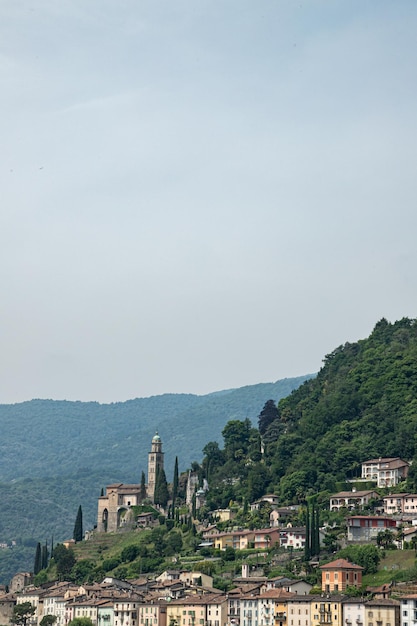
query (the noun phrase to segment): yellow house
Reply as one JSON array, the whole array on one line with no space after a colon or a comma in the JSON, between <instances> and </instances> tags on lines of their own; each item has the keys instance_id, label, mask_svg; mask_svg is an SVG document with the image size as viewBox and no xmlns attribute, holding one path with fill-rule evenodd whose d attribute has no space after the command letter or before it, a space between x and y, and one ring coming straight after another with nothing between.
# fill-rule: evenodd
<instances>
[{"instance_id":1,"label":"yellow house","mask_svg":"<svg viewBox=\"0 0 417 626\"><path fill-rule=\"evenodd\" d=\"M213 535L214 547L218 549L224 550L229 547L240 550L249 548L249 543L254 542L255 535L255 531L245 530L242 531L226 532L220 533Z\"/></svg>"},{"instance_id":2,"label":"yellow house","mask_svg":"<svg viewBox=\"0 0 417 626\"><path fill-rule=\"evenodd\" d=\"M227 626L227 600L225 594L204 594L200 596L195 595L172 601L166 605L166 612L167 626Z\"/></svg>"},{"instance_id":3,"label":"yellow house","mask_svg":"<svg viewBox=\"0 0 417 626\"><path fill-rule=\"evenodd\" d=\"M228 547L232 547L233 549L233 536L232 532L228 533L220 533L216 535L213 537L214 541L214 546L216 549L225 550L227 546Z\"/></svg>"},{"instance_id":4,"label":"yellow house","mask_svg":"<svg viewBox=\"0 0 417 626\"><path fill-rule=\"evenodd\" d=\"M280 589L278 590L274 590L275 598L275 613L274 618L275 626L287 626L288 606L288 598L294 598L296 594Z\"/></svg>"},{"instance_id":5,"label":"yellow house","mask_svg":"<svg viewBox=\"0 0 417 626\"><path fill-rule=\"evenodd\" d=\"M339 595L326 595L322 596L313 596L311 606L311 626L321 626L325 625L338 626L343 626L343 606L342 602L345 598Z\"/></svg>"}]
</instances>

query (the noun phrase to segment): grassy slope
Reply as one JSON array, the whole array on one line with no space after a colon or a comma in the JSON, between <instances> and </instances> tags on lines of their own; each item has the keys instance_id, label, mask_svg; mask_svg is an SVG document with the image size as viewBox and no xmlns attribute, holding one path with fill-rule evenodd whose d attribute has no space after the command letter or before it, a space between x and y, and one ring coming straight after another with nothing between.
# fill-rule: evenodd
<instances>
[{"instance_id":1,"label":"grassy slope","mask_svg":"<svg viewBox=\"0 0 417 626\"><path fill-rule=\"evenodd\" d=\"M374 586L378 586L391 581L396 572L400 570L408 570L413 568L415 563L416 557L414 550L389 550L385 552L385 558L381 560L377 573L364 576L363 581L365 585Z\"/></svg>"}]
</instances>

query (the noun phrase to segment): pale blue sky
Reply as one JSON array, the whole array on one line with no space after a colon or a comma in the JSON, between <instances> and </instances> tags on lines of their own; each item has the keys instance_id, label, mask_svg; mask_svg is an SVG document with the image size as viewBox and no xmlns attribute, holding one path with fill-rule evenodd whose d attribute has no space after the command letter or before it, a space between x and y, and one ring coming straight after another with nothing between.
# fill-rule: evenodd
<instances>
[{"instance_id":1,"label":"pale blue sky","mask_svg":"<svg viewBox=\"0 0 417 626\"><path fill-rule=\"evenodd\" d=\"M2 0L0 7L1 150L0 273L2 292L0 312L0 402L15 402L36 397L107 402L170 392L204 393L318 371L323 356L342 343L366 337L380 318L417 317L416 172L417 130L417 3L379 0L240 1L36 0Z\"/></svg>"}]
</instances>

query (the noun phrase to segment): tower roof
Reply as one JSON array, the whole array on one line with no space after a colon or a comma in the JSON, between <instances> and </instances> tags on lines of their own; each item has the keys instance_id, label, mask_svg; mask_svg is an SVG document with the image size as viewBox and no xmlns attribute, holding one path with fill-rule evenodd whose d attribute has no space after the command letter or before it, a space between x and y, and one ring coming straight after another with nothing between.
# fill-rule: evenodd
<instances>
[{"instance_id":1,"label":"tower roof","mask_svg":"<svg viewBox=\"0 0 417 626\"><path fill-rule=\"evenodd\" d=\"M161 442L161 439L158 433L158 431L156 431L156 432L153 438L152 437L152 442Z\"/></svg>"}]
</instances>

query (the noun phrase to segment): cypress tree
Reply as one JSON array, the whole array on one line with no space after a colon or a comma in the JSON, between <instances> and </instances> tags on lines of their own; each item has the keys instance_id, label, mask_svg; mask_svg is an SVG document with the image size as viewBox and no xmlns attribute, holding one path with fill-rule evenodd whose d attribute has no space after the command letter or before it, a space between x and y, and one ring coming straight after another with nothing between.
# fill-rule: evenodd
<instances>
[{"instance_id":1,"label":"cypress tree","mask_svg":"<svg viewBox=\"0 0 417 626\"><path fill-rule=\"evenodd\" d=\"M173 507L175 507L177 496L178 498L178 484L179 480L178 469L178 459L177 455L175 459L174 472L173 480L172 499L172 503Z\"/></svg>"},{"instance_id":2,"label":"cypress tree","mask_svg":"<svg viewBox=\"0 0 417 626\"><path fill-rule=\"evenodd\" d=\"M316 509L315 531L315 539L316 551L316 555L320 555L320 531L319 533L320 527L320 512L318 506Z\"/></svg>"},{"instance_id":3,"label":"cypress tree","mask_svg":"<svg viewBox=\"0 0 417 626\"><path fill-rule=\"evenodd\" d=\"M315 556L317 552L316 547L316 543L315 522L316 518L315 511L315 504L313 500L312 505L311 513L310 534L310 554L311 556Z\"/></svg>"},{"instance_id":4,"label":"cypress tree","mask_svg":"<svg viewBox=\"0 0 417 626\"><path fill-rule=\"evenodd\" d=\"M36 548L35 558L34 563L34 575L36 575L41 571L42 567L41 545L38 541Z\"/></svg>"},{"instance_id":5,"label":"cypress tree","mask_svg":"<svg viewBox=\"0 0 417 626\"><path fill-rule=\"evenodd\" d=\"M279 418L279 413L276 405L273 399L269 399L265 404L261 412L258 417L258 428L262 437L264 435L269 425L273 422Z\"/></svg>"},{"instance_id":6,"label":"cypress tree","mask_svg":"<svg viewBox=\"0 0 417 626\"><path fill-rule=\"evenodd\" d=\"M44 546L42 546L41 557L41 569L46 569L48 566L48 560L49 554L47 546L47 542L46 541Z\"/></svg>"},{"instance_id":7,"label":"cypress tree","mask_svg":"<svg viewBox=\"0 0 417 626\"><path fill-rule=\"evenodd\" d=\"M100 496L101 497L105 496L104 495L104 489L102 486Z\"/></svg>"},{"instance_id":8,"label":"cypress tree","mask_svg":"<svg viewBox=\"0 0 417 626\"><path fill-rule=\"evenodd\" d=\"M81 504L78 509L78 510L75 522L73 534L73 537L76 542L82 541L83 537L83 528L82 511Z\"/></svg>"},{"instance_id":9,"label":"cypress tree","mask_svg":"<svg viewBox=\"0 0 417 626\"><path fill-rule=\"evenodd\" d=\"M143 470L141 476L140 492L140 496L141 502L146 499L146 483L145 474Z\"/></svg>"},{"instance_id":10,"label":"cypress tree","mask_svg":"<svg viewBox=\"0 0 417 626\"><path fill-rule=\"evenodd\" d=\"M167 503L169 498L169 494L166 476L164 469L161 467L157 473L155 486L154 501L155 504L159 504L160 506L165 507Z\"/></svg>"},{"instance_id":11,"label":"cypress tree","mask_svg":"<svg viewBox=\"0 0 417 626\"><path fill-rule=\"evenodd\" d=\"M306 527L305 542L304 555L304 559L307 563L310 560L311 556L311 546L310 523L310 516L309 505L307 501L306 506Z\"/></svg>"}]
</instances>

